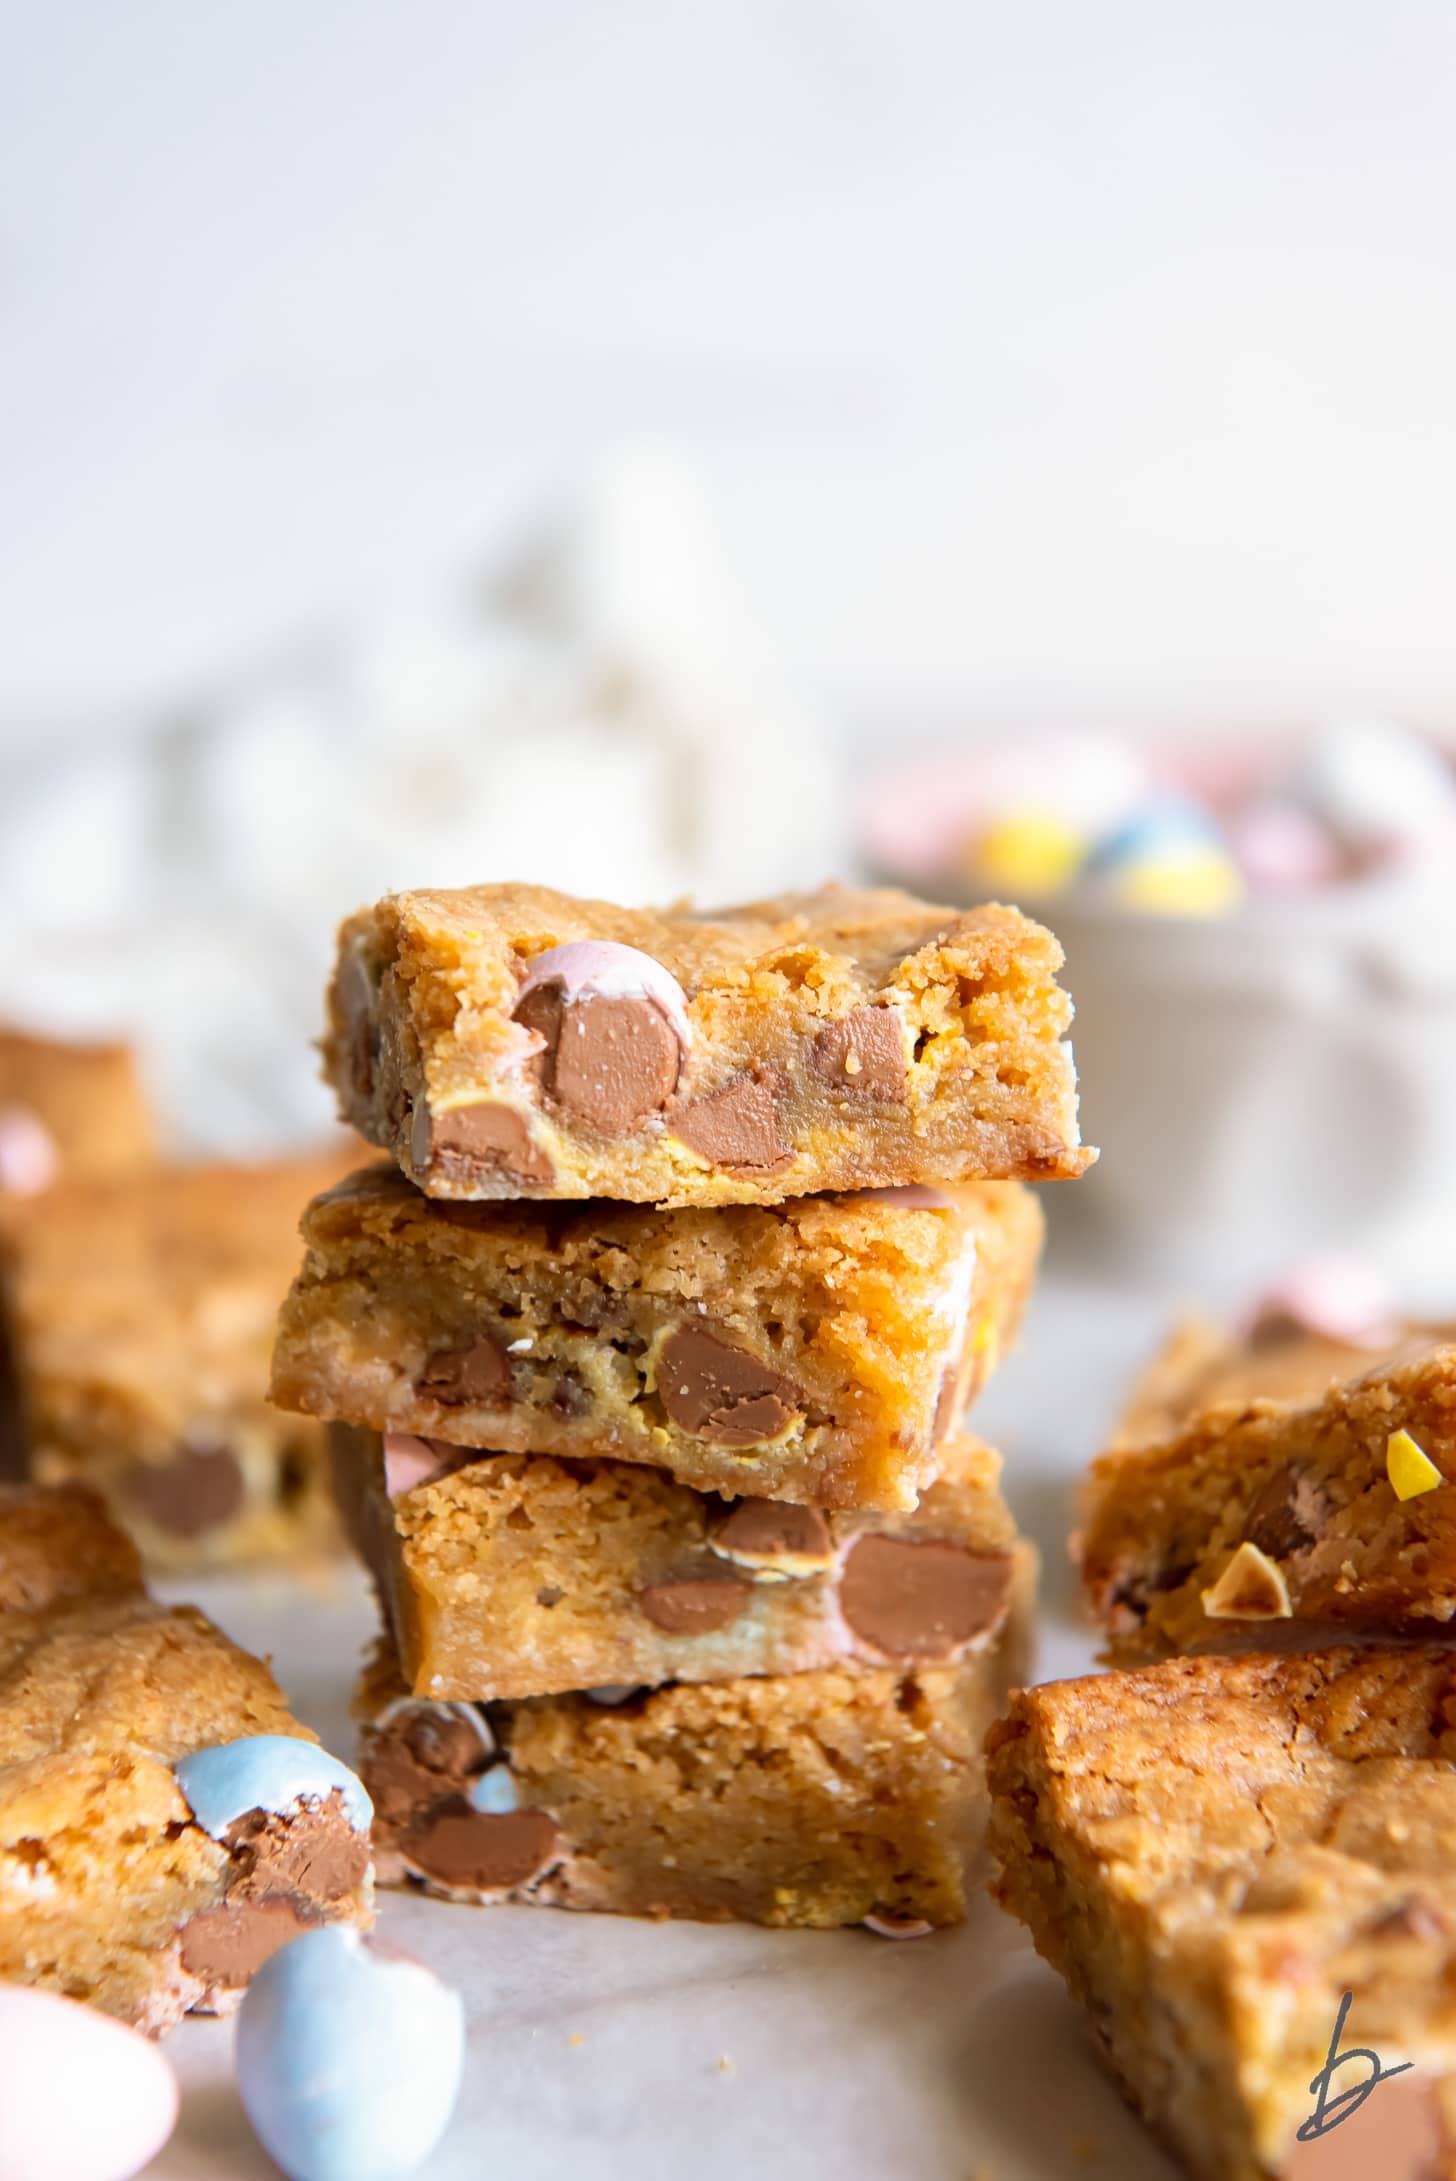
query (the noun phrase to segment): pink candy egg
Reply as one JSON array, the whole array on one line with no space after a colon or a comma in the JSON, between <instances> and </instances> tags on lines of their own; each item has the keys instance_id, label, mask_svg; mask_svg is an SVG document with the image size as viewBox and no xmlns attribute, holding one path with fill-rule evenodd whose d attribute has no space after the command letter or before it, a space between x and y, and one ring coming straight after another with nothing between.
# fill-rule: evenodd
<instances>
[{"instance_id":1,"label":"pink candy egg","mask_svg":"<svg viewBox=\"0 0 1456 2181\"><path fill-rule=\"evenodd\" d=\"M1294 804L1270 800L1255 804L1229 818L1227 829L1232 850L1252 889L1262 893L1293 893L1329 884L1340 876L1346 862L1331 832L1318 818Z\"/></svg>"},{"instance_id":2,"label":"pink candy egg","mask_svg":"<svg viewBox=\"0 0 1456 2181\"><path fill-rule=\"evenodd\" d=\"M177 2119L178 2089L173 2069L159 2050L139 2033L75 2001L24 1986L0 1985L0 2181L131 2181L169 2139Z\"/></svg>"}]
</instances>

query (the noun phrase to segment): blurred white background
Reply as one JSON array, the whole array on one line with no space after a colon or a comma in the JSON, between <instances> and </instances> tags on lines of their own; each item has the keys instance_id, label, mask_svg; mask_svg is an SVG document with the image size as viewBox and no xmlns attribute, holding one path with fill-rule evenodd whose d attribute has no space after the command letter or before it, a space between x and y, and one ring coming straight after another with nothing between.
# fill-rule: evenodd
<instances>
[{"instance_id":1,"label":"blurred white background","mask_svg":"<svg viewBox=\"0 0 1456 2181\"><path fill-rule=\"evenodd\" d=\"M390 885L526 876L631 898L739 898L853 867L843 810L864 772L920 740L1030 723L1202 734L1357 712L1449 727L1456 691L1450 576L1456 504L1456 11L1444 0L1101 0L970 1L738 0L629 8L459 0L11 5L0 77L0 866L0 1012L69 1030L134 1030L185 1140L249 1149L325 1122L308 1043L335 918ZM1329 939L1316 902L1317 976L1276 936L1231 923L1236 971L1277 963L1284 998L1250 1000L1282 1040L1260 1088L1278 1152L1324 1063L1295 1002L1339 1027L1368 1012L1366 927ZM1424 1079L1456 1033L1456 952L1370 1043ZM1422 1188L1433 1157L1401 1087L1329 1121L1338 1145L1397 1130ZM1161 1114L1188 1107L1120 1036L1088 1099L1094 1131L1128 1106L1114 1064L1136 1070ZM1096 960L1079 932L1073 967L1087 992L1126 982L1116 928ZM1183 992L1191 956L1174 928L1164 974ZM1173 1130L1163 1146L1167 1192L1189 1169ZM1230 1120L1229 1171L1259 1168ZM1220 1047L1202 987L1187 1002Z\"/></svg>"},{"instance_id":2,"label":"blurred white background","mask_svg":"<svg viewBox=\"0 0 1456 2181\"><path fill-rule=\"evenodd\" d=\"M698 0L693 6L254 0L249 8L66 0L10 9L0 108L5 184L0 229L0 713L11 733L115 720L221 686L320 631L442 590L617 442L650 433L696 463L779 654L834 709L1093 702L1208 710L1224 702L1443 705L1456 679L1449 578L1456 485L1456 301L1450 276L1456 195L1456 12L1442 0L1137 0L858 4L851 0Z\"/></svg>"}]
</instances>

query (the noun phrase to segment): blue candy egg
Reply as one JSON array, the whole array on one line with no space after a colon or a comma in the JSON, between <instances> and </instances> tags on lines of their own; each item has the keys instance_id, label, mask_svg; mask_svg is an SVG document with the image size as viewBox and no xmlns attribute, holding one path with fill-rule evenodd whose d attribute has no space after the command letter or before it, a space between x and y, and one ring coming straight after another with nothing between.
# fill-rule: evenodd
<instances>
[{"instance_id":1,"label":"blue candy egg","mask_svg":"<svg viewBox=\"0 0 1456 2181\"><path fill-rule=\"evenodd\" d=\"M433 2150L447 2127L459 2092L464 2055L464 2014L460 1998L421 1963L373 1947L352 1927L334 1926L308 1932L275 1954L254 1978L239 2010L236 2072L244 2109L262 2145L291 2181L391 2181L414 2170Z\"/></svg>"},{"instance_id":2,"label":"blue candy egg","mask_svg":"<svg viewBox=\"0 0 1456 2181\"><path fill-rule=\"evenodd\" d=\"M234 1821L257 1808L283 1815L302 1801L323 1802L337 1788L348 1822L357 1833L369 1831L373 1807L361 1782L352 1771L318 1745L295 1737L263 1734L205 1748L180 1758L173 1768L177 1784L200 1826L215 1838L223 1839Z\"/></svg>"},{"instance_id":3,"label":"blue candy egg","mask_svg":"<svg viewBox=\"0 0 1456 2181\"><path fill-rule=\"evenodd\" d=\"M1200 856L1222 846L1222 834L1215 820L1195 801L1170 795L1151 800L1097 844L1089 868L1095 873L1108 873L1125 864Z\"/></svg>"}]
</instances>

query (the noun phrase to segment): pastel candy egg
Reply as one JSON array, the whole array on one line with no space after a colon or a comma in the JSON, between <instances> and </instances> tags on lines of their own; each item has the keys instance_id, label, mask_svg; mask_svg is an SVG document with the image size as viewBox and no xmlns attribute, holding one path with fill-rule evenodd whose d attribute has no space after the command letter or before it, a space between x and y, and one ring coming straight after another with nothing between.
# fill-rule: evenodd
<instances>
[{"instance_id":1,"label":"pastel candy egg","mask_svg":"<svg viewBox=\"0 0 1456 2181\"><path fill-rule=\"evenodd\" d=\"M1234 854L1250 886L1261 893L1293 893L1328 884L1341 876L1346 861L1331 831L1316 816L1296 805L1271 799L1250 806L1230 819L1229 834Z\"/></svg>"},{"instance_id":2,"label":"pastel candy egg","mask_svg":"<svg viewBox=\"0 0 1456 2181\"><path fill-rule=\"evenodd\" d=\"M1194 802L1170 796L1151 803L1100 844L1089 868L1109 897L1130 908L1153 914L1204 916L1226 913L1242 899L1243 881L1214 820Z\"/></svg>"},{"instance_id":3,"label":"pastel candy egg","mask_svg":"<svg viewBox=\"0 0 1456 2181\"><path fill-rule=\"evenodd\" d=\"M237 2078L244 2108L261 2143L291 2181L391 2181L417 2168L442 2137L457 2099L463 2067L464 2016L460 1998L422 1964L365 1941L352 1927L333 1926L307 1933L275 1954L255 1977L243 1999L237 2031Z\"/></svg>"},{"instance_id":4,"label":"pastel candy egg","mask_svg":"<svg viewBox=\"0 0 1456 2181\"><path fill-rule=\"evenodd\" d=\"M1076 877L1087 857L1091 843L1087 835L1052 809L1032 807L1004 812L987 826L974 843L970 866L977 881L996 892L1015 898L1020 895L1048 895L1061 891Z\"/></svg>"},{"instance_id":5,"label":"pastel candy egg","mask_svg":"<svg viewBox=\"0 0 1456 2181\"><path fill-rule=\"evenodd\" d=\"M170 2137L178 2115L178 2086L172 2069L160 2051L139 2033L75 2001L43 1990L0 1985L0 2181L127 2181L145 2167Z\"/></svg>"},{"instance_id":6,"label":"pastel candy egg","mask_svg":"<svg viewBox=\"0 0 1456 2181\"><path fill-rule=\"evenodd\" d=\"M1421 738L1386 721L1353 719L1332 724L1309 749L1291 784L1294 794L1354 846L1366 846L1392 840L1418 843L1448 832L1456 822L1456 779L1446 759Z\"/></svg>"},{"instance_id":7,"label":"pastel candy egg","mask_svg":"<svg viewBox=\"0 0 1456 2181\"><path fill-rule=\"evenodd\" d=\"M223 1839L234 1822L256 1808L283 1816L298 1803L322 1803L337 1790L346 1819L356 1832L369 1831L373 1813L370 1799L356 1775L317 1744L292 1736L262 1735L206 1747L182 1757L174 1767L175 1778L198 1823L215 1838Z\"/></svg>"}]
</instances>

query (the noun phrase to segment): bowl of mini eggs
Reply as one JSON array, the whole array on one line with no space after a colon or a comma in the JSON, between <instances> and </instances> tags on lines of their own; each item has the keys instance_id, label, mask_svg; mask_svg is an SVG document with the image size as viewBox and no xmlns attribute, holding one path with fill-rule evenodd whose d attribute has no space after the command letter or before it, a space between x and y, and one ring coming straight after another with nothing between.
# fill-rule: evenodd
<instances>
[{"instance_id":1,"label":"bowl of mini eggs","mask_svg":"<svg viewBox=\"0 0 1456 2181\"><path fill-rule=\"evenodd\" d=\"M1348 720L1302 735L1138 742L1090 732L979 740L876 778L859 817L860 853L878 875L947 902L1010 901L1051 926L1066 947L1085 1138L1101 1147L1101 1162L1076 1190L1047 1192L1060 1227L1094 1237L1099 1261L1178 1281L1211 1298L1259 1278L1293 1252L1359 1247L1413 1298L1449 1286L1450 1236L1456 1215L1456 770L1437 745L1380 721Z\"/></svg>"}]
</instances>

